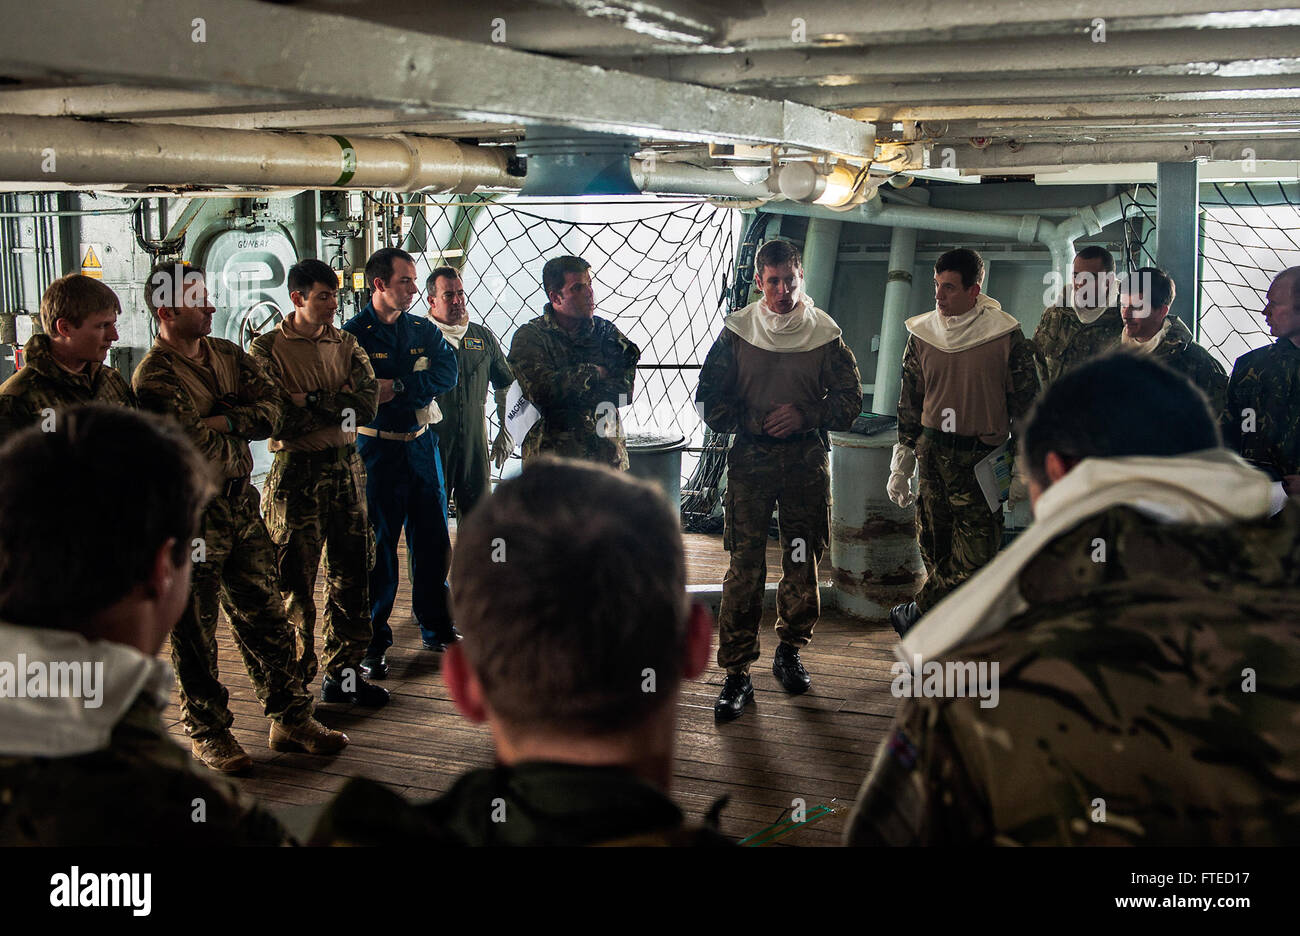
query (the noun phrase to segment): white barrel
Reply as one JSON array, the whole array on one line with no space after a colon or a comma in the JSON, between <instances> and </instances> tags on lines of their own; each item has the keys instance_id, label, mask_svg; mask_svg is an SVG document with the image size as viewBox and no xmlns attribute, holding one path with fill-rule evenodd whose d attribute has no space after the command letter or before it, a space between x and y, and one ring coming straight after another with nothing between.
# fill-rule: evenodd
<instances>
[{"instance_id":1,"label":"white barrel","mask_svg":"<svg viewBox=\"0 0 1300 936\"><path fill-rule=\"evenodd\" d=\"M916 507L898 508L885 493L893 445L898 441L896 429L867 436L850 433L830 433L832 496L830 557L838 607L850 615L877 621L887 619L891 606L912 599L924 576L916 535Z\"/></svg>"}]
</instances>

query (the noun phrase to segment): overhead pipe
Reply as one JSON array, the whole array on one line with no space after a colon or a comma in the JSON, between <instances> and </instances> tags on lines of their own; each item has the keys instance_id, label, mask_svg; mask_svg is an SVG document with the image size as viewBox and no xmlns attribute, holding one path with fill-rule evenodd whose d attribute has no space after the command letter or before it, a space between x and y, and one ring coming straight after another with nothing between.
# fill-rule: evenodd
<instances>
[{"instance_id":1,"label":"overhead pipe","mask_svg":"<svg viewBox=\"0 0 1300 936\"><path fill-rule=\"evenodd\" d=\"M1098 233L1105 227L1122 217L1126 196L1115 196L1096 205L1077 209L1072 216L1056 224L1035 214L1009 215L935 208L913 205L885 205L879 197L847 211L839 211L787 201L773 201L764 206L764 211L834 219L880 226L925 229L954 233L987 235L1028 244L1037 243L1047 247L1051 255L1053 270L1067 283L1072 276L1073 244L1081 237Z\"/></svg>"},{"instance_id":2,"label":"overhead pipe","mask_svg":"<svg viewBox=\"0 0 1300 936\"><path fill-rule=\"evenodd\" d=\"M351 137L271 131L247 131L55 117L6 116L0 124L0 179L9 182L48 182L52 177L69 184L121 183L145 185L196 186L226 185L313 188L383 189L402 191L429 189L467 193L481 186L518 187L521 181L507 173L508 149L467 145L443 139L399 134L383 137Z\"/></svg>"}]
</instances>

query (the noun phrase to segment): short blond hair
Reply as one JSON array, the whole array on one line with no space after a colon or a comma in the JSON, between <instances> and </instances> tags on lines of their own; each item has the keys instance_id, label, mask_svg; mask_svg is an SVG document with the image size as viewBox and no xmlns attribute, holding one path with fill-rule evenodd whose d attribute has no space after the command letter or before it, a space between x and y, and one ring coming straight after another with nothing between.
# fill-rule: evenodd
<instances>
[{"instance_id":1,"label":"short blond hair","mask_svg":"<svg viewBox=\"0 0 1300 936\"><path fill-rule=\"evenodd\" d=\"M121 304L113 290L99 280L82 274L69 274L54 281L43 294L40 305L40 316L43 330L48 335L56 335L56 324L59 319L67 319L73 327L80 327L90 315L110 309L121 315Z\"/></svg>"}]
</instances>

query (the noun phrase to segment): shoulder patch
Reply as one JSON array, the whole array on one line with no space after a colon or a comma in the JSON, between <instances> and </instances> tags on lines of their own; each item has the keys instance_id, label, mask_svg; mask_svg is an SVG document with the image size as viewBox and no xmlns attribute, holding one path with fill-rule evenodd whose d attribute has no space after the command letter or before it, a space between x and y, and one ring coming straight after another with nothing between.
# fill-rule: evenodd
<instances>
[{"instance_id":1,"label":"shoulder patch","mask_svg":"<svg viewBox=\"0 0 1300 936\"><path fill-rule=\"evenodd\" d=\"M484 350L484 343L483 339L465 337L462 342L462 347L467 350L481 351Z\"/></svg>"}]
</instances>

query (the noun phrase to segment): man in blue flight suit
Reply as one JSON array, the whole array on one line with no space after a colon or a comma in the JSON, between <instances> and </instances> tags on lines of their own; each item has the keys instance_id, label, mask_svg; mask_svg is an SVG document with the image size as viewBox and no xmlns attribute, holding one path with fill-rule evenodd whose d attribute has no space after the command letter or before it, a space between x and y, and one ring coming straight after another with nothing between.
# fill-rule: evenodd
<instances>
[{"instance_id":1,"label":"man in blue flight suit","mask_svg":"<svg viewBox=\"0 0 1300 936\"><path fill-rule=\"evenodd\" d=\"M397 541L404 526L412 567L412 605L425 649L440 651L459 637L450 618L448 576L451 549L446 519L447 503L436 437L417 417L435 396L454 388L458 377L457 356L434 323L406 312L419 292L413 257L398 248L376 250L366 263L365 278L372 291L371 302L344 326L367 352L380 387L378 414L368 426L358 427L358 448L367 471L366 496L370 521L375 536L376 558L369 580L373 637L361 666L364 677L382 680L388 671L385 655L394 642L388 620L395 602L398 585Z\"/></svg>"}]
</instances>

